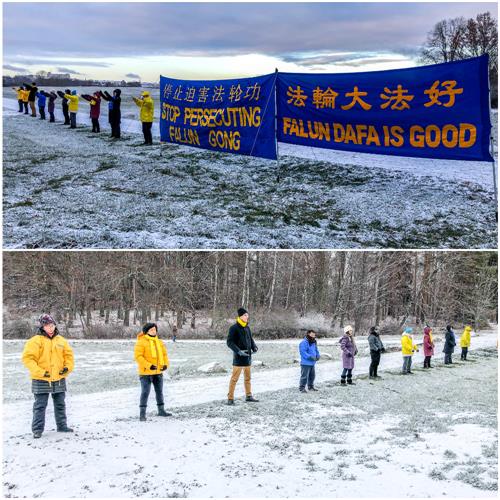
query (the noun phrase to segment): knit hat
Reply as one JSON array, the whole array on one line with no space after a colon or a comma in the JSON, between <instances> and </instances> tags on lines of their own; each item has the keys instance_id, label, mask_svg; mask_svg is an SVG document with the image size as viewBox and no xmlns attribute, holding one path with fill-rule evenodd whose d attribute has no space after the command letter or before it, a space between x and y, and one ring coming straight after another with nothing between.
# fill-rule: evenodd
<instances>
[{"instance_id":1,"label":"knit hat","mask_svg":"<svg viewBox=\"0 0 500 500\"><path fill-rule=\"evenodd\" d=\"M245 308L241 307L240 307L237 312L238 316L239 317L243 316L243 315L248 313L248 312Z\"/></svg>"},{"instance_id":2,"label":"knit hat","mask_svg":"<svg viewBox=\"0 0 500 500\"><path fill-rule=\"evenodd\" d=\"M351 325L346 325L348 326L344 327L344 333L347 334L349 332L353 333L353 329Z\"/></svg>"},{"instance_id":3,"label":"knit hat","mask_svg":"<svg viewBox=\"0 0 500 500\"><path fill-rule=\"evenodd\" d=\"M47 325L48 324L52 324L56 325L56 323L52 316L48 314L42 314L39 318L39 322L41 326Z\"/></svg>"},{"instance_id":4,"label":"knit hat","mask_svg":"<svg viewBox=\"0 0 500 500\"><path fill-rule=\"evenodd\" d=\"M72 90L71 95L76 95L77 93L77 91L76 90Z\"/></svg>"},{"instance_id":5,"label":"knit hat","mask_svg":"<svg viewBox=\"0 0 500 500\"><path fill-rule=\"evenodd\" d=\"M414 330L410 327L406 327L404 331L404 333L409 334L411 334L413 331Z\"/></svg>"},{"instance_id":6,"label":"knit hat","mask_svg":"<svg viewBox=\"0 0 500 500\"><path fill-rule=\"evenodd\" d=\"M148 334L146 333L152 328L156 328L157 332L158 330L157 324L153 323L147 323L143 326L142 330L144 334Z\"/></svg>"}]
</instances>

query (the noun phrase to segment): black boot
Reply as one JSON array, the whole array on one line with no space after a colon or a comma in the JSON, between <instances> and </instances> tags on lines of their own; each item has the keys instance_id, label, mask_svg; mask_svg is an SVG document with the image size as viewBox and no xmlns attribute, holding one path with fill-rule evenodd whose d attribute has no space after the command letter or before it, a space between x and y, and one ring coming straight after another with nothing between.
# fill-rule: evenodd
<instances>
[{"instance_id":1,"label":"black boot","mask_svg":"<svg viewBox=\"0 0 500 500\"><path fill-rule=\"evenodd\" d=\"M246 402L259 402L259 400L254 398L252 395L248 395L250 396L246 396Z\"/></svg>"},{"instance_id":2,"label":"black boot","mask_svg":"<svg viewBox=\"0 0 500 500\"><path fill-rule=\"evenodd\" d=\"M64 427L57 428L57 432L61 432L68 433L74 432L74 430L73 429L66 426Z\"/></svg>"},{"instance_id":3,"label":"black boot","mask_svg":"<svg viewBox=\"0 0 500 500\"><path fill-rule=\"evenodd\" d=\"M146 415L146 407L140 407L140 421L145 421L147 420Z\"/></svg>"},{"instance_id":4,"label":"black boot","mask_svg":"<svg viewBox=\"0 0 500 500\"><path fill-rule=\"evenodd\" d=\"M42 432L40 431L37 431L33 432L33 437L36 439L41 438L42 434Z\"/></svg>"},{"instance_id":5,"label":"black boot","mask_svg":"<svg viewBox=\"0 0 500 500\"><path fill-rule=\"evenodd\" d=\"M305 387L300 387L299 390L301 393L306 393Z\"/></svg>"},{"instance_id":6,"label":"black boot","mask_svg":"<svg viewBox=\"0 0 500 500\"><path fill-rule=\"evenodd\" d=\"M341 378L341 384L342 386L346 386L346 382L345 378Z\"/></svg>"},{"instance_id":7,"label":"black boot","mask_svg":"<svg viewBox=\"0 0 500 500\"><path fill-rule=\"evenodd\" d=\"M310 391L314 391L318 392L320 390L316 388L317 387L312 386L307 389Z\"/></svg>"},{"instance_id":8,"label":"black boot","mask_svg":"<svg viewBox=\"0 0 500 500\"><path fill-rule=\"evenodd\" d=\"M228 399L227 401L227 405L232 406L234 405L234 400L232 399Z\"/></svg>"},{"instance_id":9,"label":"black boot","mask_svg":"<svg viewBox=\"0 0 500 500\"><path fill-rule=\"evenodd\" d=\"M348 385L357 385L351 380L353 379L348 379L347 382Z\"/></svg>"},{"instance_id":10,"label":"black boot","mask_svg":"<svg viewBox=\"0 0 500 500\"><path fill-rule=\"evenodd\" d=\"M159 416L165 417L172 416L172 414L164 410L164 405L158 405L158 416Z\"/></svg>"}]
</instances>

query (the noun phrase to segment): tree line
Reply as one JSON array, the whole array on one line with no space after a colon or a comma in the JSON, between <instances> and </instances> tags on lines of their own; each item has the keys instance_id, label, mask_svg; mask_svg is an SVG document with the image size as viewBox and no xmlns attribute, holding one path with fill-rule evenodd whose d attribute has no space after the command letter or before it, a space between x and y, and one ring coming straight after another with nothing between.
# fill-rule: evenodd
<instances>
[{"instance_id":1,"label":"tree line","mask_svg":"<svg viewBox=\"0 0 500 500\"><path fill-rule=\"evenodd\" d=\"M199 318L208 319L207 336L225 335L228 319L233 319L236 309L242 305L250 311L257 334L264 332L277 336L297 335L297 318L317 315L329 320L325 334L334 333L348 323L353 324L356 333L362 333L374 324L385 325L395 334L405 324L421 325L452 322L471 323L475 328L497 319L497 256L495 252L405 252L241 251L212 252L208 251L134 252L27 252L4 253L4 321L28 319L43 312L54 314L63 329L80 328L84 337L100 337L103 325L119 326L113 335L120 336L131 326L167 318L171 328L188 335L197 330ZM9 335L20 336L6 328Z\"/></svg>"}]
</instances>

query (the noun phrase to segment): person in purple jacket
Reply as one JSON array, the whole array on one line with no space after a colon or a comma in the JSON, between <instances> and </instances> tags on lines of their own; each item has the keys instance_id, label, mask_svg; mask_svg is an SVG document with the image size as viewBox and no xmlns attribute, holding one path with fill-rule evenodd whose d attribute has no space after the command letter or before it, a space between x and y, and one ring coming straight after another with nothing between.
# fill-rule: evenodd
<instances>
[{"instance_id":1,"label":"person in purple jacket","mask_svg":"<svg viewBox=\"0 0 500 500\"><path fill-rule=\"evenodd\" d=\"M90 116L92 124L92 132L96 133L100 133L99 115L100 117L100 106L101 100L100 91L96 91L93 95L82 94L82 98L90 102Z\"/></svg>"},{"instance_id":2,"label":"person in purple jacket","mask_svg":"<svg viewBox=\"0 0 500 500\"><path fill-rule=\"evenodd\" d=\"M309 391L319 391L314 387L315 373L315 364L320 358L320 354L317 347L316 334L313 330L308 330L305 337L299 345L299 351L301 359L301 373L299 387L300 392L306 392L306 384Z\"/></svg>"},{"instance_id":3,"label":"person in purple jacket","mask_svg":"<svg viewBox=\"0 0 500 500\"><path fill-rule=\"evenodd\" d=\"M48 99L48 103L47 107L50 119L49 118L49 122L55 122L55 118L54 114L55 110L55 100L58 97L55 91L48 92L42 91L40 92Z\"/></svg>"},{"instance_id":4,"label":"person in purple jacket","mask_svg":"<svg viewBox=\"0 0 500 500\"><path fill-rule=\"evenodd\" d=\"M342 356L343 370L341 376L341 385L345 386L346 384L355 385L355 384L352 380L352 371L354 367L354 358L358 352L353 336L353 330L352 326L346 326L344 329L344 334L339 341L342 352Z\"/></svg>"}]
</instances>

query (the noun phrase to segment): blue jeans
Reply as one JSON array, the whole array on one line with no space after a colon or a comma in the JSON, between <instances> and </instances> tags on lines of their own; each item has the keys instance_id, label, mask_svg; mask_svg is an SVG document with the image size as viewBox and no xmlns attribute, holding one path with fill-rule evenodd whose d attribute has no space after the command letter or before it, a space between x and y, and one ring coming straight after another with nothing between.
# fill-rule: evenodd
<instances>
[{"instance_id":1,"label":"blue jeans","mask_svg":"<svg viewBox=\"0 0 500 500\"><path fill-rule=\"evenodd\" d=\"M344 368L342 373L341 375L341 379L344 380L345 380L347 376L347 380L352 380L352 369L350 369Z\"/></svg>"},{"instance_id":2,"label":"blue jeans","mask_svg":"<svg viewBox=\"0 0 500 500\"><path fill-rule=\"evenodd\" d=\"M45 414L48 403L49 393L45 393L41 394L34 394L35 400L33 407L33 411L32 432L43 432L45 424ZM57 429L65 428L67 424L65 405L65 392L60 392L58 393L52 393L54 407L54 411Z\"/></svg>"},{"instance_id":3,"label":"blue jeans","mask_svg":"<svg viewBox=\"0 0 500 500\"><path fill-rule=\"evenodd\" d=\"M403 356L403 367L402 372L405 373L409 373L411 370L412 360L412 356Z\"/></svg>"},{"instance_id":4,"label":"blue jeans","mask_svg":"<svg viewBox=\"0 0 500 500\"><path fill-rule=\"evenodd\" d=\"M157 405L164 405L163 388L163 377L162 373L157 375L143 375L139 376L141 385L140 407L146 407L151 387L151 384L153 384L155 392Z\"/></svg>"},{"instance_id":5,"label":"blue jeans","mask_svg":"<svg viewBox=\"0 0 500 500\"><path fill-rule=\"evenodd\" d=\"M304 389L307 383L308 388L314 387L315 373L315 365L301 365L301 373L299 387L300 389Z\"/></svg>"}]
</instances>

